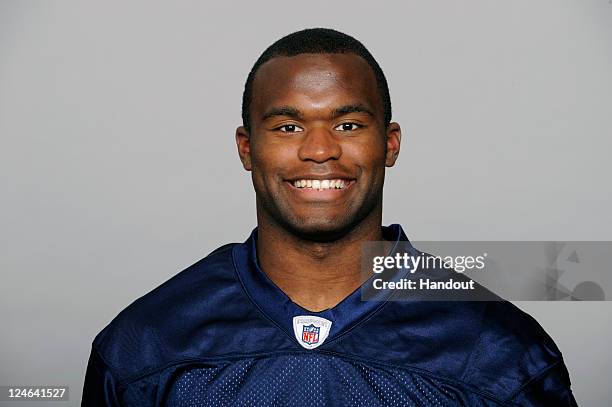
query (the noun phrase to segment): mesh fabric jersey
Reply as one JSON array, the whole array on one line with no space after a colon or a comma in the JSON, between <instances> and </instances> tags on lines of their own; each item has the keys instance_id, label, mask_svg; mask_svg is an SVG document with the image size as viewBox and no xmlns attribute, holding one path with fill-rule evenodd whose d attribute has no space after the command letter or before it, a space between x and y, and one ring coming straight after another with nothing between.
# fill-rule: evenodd
<instances>
[{"instance_id":1,"label":"mesh fabric jersey","mask_svg":"<svg viewBox=\"0 0 612 407\"><path fill-rule=\"evenodd\" d=\"M82 403L86 406L364 406L575 406L568 375L560 351L535 320L506 301L362 301L359 289L333 308L320 312L310 312L293 303L259 268L255 249L257 234L255 229L247 242L223 246L127 307L95 338L87 370ZM319 342L315 349L306 349L294 331L294 318L300 316L320 318L332 322L327 337L314 325L304 327L304 341ZM408 240L398 224L384 228L385 239L399 242Z\"/></svg>"}]
</instances>

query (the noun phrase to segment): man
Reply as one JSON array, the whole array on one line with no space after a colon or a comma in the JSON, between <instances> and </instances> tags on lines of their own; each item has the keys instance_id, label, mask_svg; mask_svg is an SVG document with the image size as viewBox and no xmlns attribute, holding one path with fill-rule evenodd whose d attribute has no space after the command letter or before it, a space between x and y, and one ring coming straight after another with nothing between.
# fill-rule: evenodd
<instances>
[{"instance_id":1,"label":"man","mask_svg":"<svg viewBox=\"0 0 612 407\"><path fill-rule=\"evenodd\" d=\"M362 302L360 286L365 283L360 269L364 243L386 241L386 251L407 239L400 226L381 227L384 168L393 166L400 151L400 125L391 121L391 104L385 75L369 52L356 39L330 29L312 29L294 33L277 41L262 54L248 75L243 98L243 125L236 130L238 152L244 168L251 173L256 195L257 227L245 243L225 245L129 306L95 338L87 371L83 397L83 405L256 406L376 406L433 405L550 406L575 405L567 372L560 352L536 321L505 301L390 301L390 297Z\"/></svg>"}]
</instances>

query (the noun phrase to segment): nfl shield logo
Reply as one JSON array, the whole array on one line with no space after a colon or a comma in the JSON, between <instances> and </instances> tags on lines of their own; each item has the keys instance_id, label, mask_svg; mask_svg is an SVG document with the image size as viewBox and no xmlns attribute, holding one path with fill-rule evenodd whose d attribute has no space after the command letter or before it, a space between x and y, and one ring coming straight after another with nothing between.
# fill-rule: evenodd
<instances>
[{"instance_id":1,"label":"nfl shield logo","mask_svg":"<svg viewBox=\"0 0 612 407\"><path fill-rule=\"evenodd\" d=\"M312 324L308 325L304 325L303 328L302 337L302 341L310 345L315 344L319 342L319 338L320 328L316 327Z\"/></svg>"},{"instance_id":2,"label":"nfl shield logo","mask_svg":"<svg viewBox=\"0 0 612 407\"><path fill-rule=\"evenodd\" d=\"M321 317L309 315L301 315L293 317L293 329L296 341L304 348L311 350L316 348L323 344L329 335L332 324L332 321L326 319Z\"/></svg>"}]
</instances>

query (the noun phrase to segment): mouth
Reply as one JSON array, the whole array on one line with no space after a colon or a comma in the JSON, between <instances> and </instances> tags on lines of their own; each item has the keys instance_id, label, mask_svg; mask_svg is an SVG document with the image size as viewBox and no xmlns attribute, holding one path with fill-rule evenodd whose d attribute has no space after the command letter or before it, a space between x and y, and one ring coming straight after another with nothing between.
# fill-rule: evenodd
<instances>
[{"instance_id":1,"label":"mouth","mask_svg":"<svg viewBox=\"0 0 612 407\"><path fill-rule=\"evenodd\" d=\"M350 188L355 181L351 179L335 178L337 179L297 179L292 181L288 181L293 187L302 190L324 191L331 190L344 190Z\"/></svg>"},{"instance_id":2,"label":"mouth","mask_svg":"<svg viewBox=\"0 0 612 407\"><path fill-rule=\"evenodd\" d=\"M348 193L356 181L355 179L343 178L330 178L324 179L304 178L289 180L285 181L289 189L296 198L301 201L315 203L334 202L344 197L348 197Z\"/></svg>"}]
</instances>

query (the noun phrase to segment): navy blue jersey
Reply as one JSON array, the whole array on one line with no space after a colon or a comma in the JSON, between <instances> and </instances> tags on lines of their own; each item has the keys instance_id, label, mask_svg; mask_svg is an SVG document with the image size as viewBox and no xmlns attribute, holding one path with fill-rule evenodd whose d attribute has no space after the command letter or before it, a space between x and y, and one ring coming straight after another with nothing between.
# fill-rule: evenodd
<instances>
[{"instance_id":1,"label":"navy blue jersey","mask_svg":"<svg viewBox=\"0 0 612 407\"><path fill-rule=\"evenodd\" d=\"M223 246L127 307L95 338L86 374L83 398L83 405L169 406L575 406L568 374L559 349L535 320L506 301L362 301L359 289L330 310L311 312L294 303L262 272L257 263L255 230L245 243ZM388 240L408 241L398 224L383 229Z\"/></svg>"}]
</instances>

